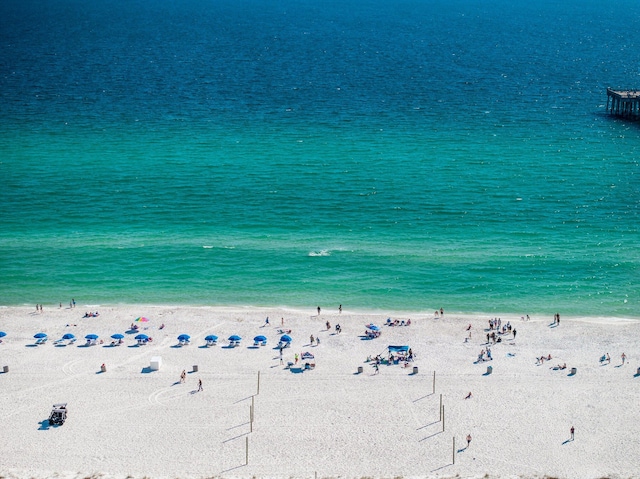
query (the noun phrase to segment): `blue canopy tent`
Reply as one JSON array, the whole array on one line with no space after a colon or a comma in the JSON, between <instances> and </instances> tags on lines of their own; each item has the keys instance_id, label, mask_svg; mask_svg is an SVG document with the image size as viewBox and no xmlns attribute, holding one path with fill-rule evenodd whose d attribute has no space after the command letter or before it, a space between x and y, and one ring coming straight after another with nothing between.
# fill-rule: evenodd
<instances>
[{"instance_id":1,"label":"blue canopy tent","mask_svg":"<svg viewBox=\"0 0 640 479\"><path fill-rule=\"evenodd\" d=\"M392 345L388 346L389 353L396 352L408 352L409 350L409 346L393 346Z\"/></svg>"},{"instance_id":2,"label":"blue canopy tent","mask_svg":"<svg viewBox=\"0 0 640 479\"><path fill-rule=\"evenodd\" d=\"M207 346L212 346L216 344L218 339L218 336L214 335L210 334L212 335L208 335L204 338Z\"/></svg>"}]
</instances>

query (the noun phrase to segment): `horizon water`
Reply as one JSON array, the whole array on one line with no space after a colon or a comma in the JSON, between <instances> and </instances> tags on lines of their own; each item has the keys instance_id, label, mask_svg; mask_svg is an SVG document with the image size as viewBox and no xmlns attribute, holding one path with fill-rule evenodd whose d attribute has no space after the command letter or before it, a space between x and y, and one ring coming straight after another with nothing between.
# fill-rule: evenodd
<instances>
[{"instance_id":1,"label":"horizon water","mask_svg":"<svg viewBox=\"0 0 640 479\"><path fill-rule=\"evenodd\" d=\"M640 88L640 4L630 0L565 2L372 0L367 2L146 0L104 2L7 0L0 5L0 305L42 304L119 304L123 303L276 306L387 310L541 314L640 318L640 126L606 114L606 88Z\"/></svg>"}]
</instances>

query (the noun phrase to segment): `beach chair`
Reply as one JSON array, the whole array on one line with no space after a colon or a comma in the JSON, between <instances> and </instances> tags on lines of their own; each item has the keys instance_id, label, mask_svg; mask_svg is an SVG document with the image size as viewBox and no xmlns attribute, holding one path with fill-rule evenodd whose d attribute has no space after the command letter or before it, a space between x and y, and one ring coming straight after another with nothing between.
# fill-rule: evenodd
<instances>
[{"instance_id":1,"label":"beach chair","mask_svg":"<svg viewBox=\"0 0 640 479\"><path fill-rule=\"evenodd\" d=\"M69 340L68 344L71 345L75 343L76 342L76 338L72 338L74 339Z\"/></svg>"},{"instance_id":2,"label":"beach chair","mask_svg":"<svg viewBox=\"0 0 640 479\"><path fill-rule=\"evenodd\" d=\"M261 343L258 341L254 341L254 342L253 346L256 347L260 346Z\"/></svg>"},{"instance_id":3,"label":"beach chair","mask_svg":"<svg viewBox=\"0 0 640 479\"><path fill-rule=\"evenodd\" d=\"M207 339L206 346L206 347L210 347L216 345L217 343L216 341L208 340Z\"/></svg>"},{"instance_id":4,"label":"beach chair","mask_svg":"<svg viewBox=\"0 0 640 479\"><path fill-rule=\"evenodd\" d=\"M266 340L261 342L261 346L265 346L267 345L267 341Z\"/></svg>"}]
</instances>

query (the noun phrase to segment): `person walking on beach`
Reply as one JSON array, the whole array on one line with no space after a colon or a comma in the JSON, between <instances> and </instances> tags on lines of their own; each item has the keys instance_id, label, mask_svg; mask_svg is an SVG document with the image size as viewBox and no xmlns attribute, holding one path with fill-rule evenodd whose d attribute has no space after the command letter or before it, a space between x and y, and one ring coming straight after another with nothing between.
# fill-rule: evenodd
<instances>
[{"instance_id":1,"label":"person walking on beach","mask_svg":"<svg viewBox=\"0 0 640 479\"><path fill-rule=\"evenodd\" d=\"M202 382L202 380L200 379L198 379L198 392L203 391Z\"/></svg>"},{"instance_id":2,"label":"person walking on beach","mask_svg":"<svg viewBox=\"0 0 640 479\"><path fill-rule=\"evenodd\" d=\"M339 314L341 314L342 310L342 306L340 303L338 310L339 310Z\"/></svg>"},{"instance_id":3,"label":"person walking on beach","mask_svg":"<svg viewBox=\"0 0 640 479\"><path fill-rule=\"evenodd\" d=\"M186 377L186 370L183 370L180 376L180 383L185 383Z\"/></svg>"},{"instance_id":4,"label":"person walking on beach","mask_svg":"<svg viewBox=\"0 0 640 479\"><path fill-rule=\"evenodd\" d=\"M283 347L280 347L279 350L279 355L280 363L282 366L283 362Z\"/></svg>"},{"instance_id":5,"label":"person walking on beach","mask_svg":"<svg viewBox=\"0 0 640 479\"><path fill-rule=\"evenodd\" d=\"M317 308L318 317L320 315L321 309L319 305Z\"/></svg>"},{"instance_id":6,"label":"person walking on beach","mask_svg":"<svg viewBox=\"0 0 640 479\"><path fill-rule=\"evenodd\" d=\"M517 332L515 328L514 328L512 332L513 334L513 339L515 339Z\"/></svg>"},{"instance_id":7,"label":"person walking on beach","mask_svg":"<svg viewBox=\"0 0 640 479\"><path fill-rule=\"evenodd\" d=\"M573 425L570 429L570 438L573 442L574 438L574 435L575 429Z\"/></svg>"},{"instance_id":8,"label":"person walking on beach","mask_svg":"<svg viewBox=\"0 0 640 479\"><path fill-rule=\"evenodd\" d=\"M467 444L467 449L470 445L470 441L471 443L472 438L470 434L468 434L466 438Z\"/></svg>"},{"instance_id":9,"label":"person walking on beach","mask_svg":"<svg viewBox=\"0 0 640 479\"><path fill-rule=\"evenodd\" d=\"M626 360L626 356L624 352L623 352L621 356L622 364L623 365L624 365Z\"/></svg>"}]
</instances>

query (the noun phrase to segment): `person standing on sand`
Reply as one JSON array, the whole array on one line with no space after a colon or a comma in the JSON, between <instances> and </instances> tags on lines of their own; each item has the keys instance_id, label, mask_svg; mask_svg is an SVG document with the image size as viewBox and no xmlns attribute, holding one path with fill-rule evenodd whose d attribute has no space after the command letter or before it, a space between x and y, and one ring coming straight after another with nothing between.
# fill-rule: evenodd
<instances>
[{"instance_id":1,"label":"person standing on sand","mask_svg":"<svg viewBox=\"0 0 640 479\"><path fill-rule=\"evenodd\" d=\"M283 348L281 347L279 349L279 353L280 363L282 366L283 362Z\"/></svg>"},{"instance_id":2,"label":"person standing on sand","mask_svg":"<svg viewBox=\"0 0 640 479\"><path fill-rule=\"evenodd\" d=\"M338 310L339 310L339 314L341 314L342 310L342 306L340 303Z\"/></svg>"},{"instance_id":3,"label":"person standing on sand","mask_svg":"<svg viewBox=\"0 0 640 479\"><path fill-rule=\"evenodd\" d=\"M185 383L186 377L186 372L187 371L183 370L180 376L180 383Z\"/></svg>"},{"instance_id":4,"label":"person standing on sand","mask_svg":"<svg viewBox=\"0 0 640 479\"><path fill-rule=\"evenodd\" d=\"M203 391L202 382L202 380L200 379L198 379L198 392Z\"/></svg>"},{"instance_id":5,"label":"person standing on sand","mask_svg":"<svg viewBox=\"0 0 640 479\"><path fill-rule=\"evenodd\" d=\"M467 449L470 445L470 441L471 443L472 438L470 434L468 434L466 438L467 444Z\"/></svg>"},{"instance_id":6,"label":"person standing on sand","mask_svg":"<svg viewBox=\"0 0 640 479\"><path fill-rule=\"evenodd\" d=\"M622 361L622 365L624 365L626 360L626 356L624 352L623 352L621 356Z\"/></svg>"},{"instance_id":7,"label":"person standing on sand","mask_svg":"<svg viewBox=\"0 0 640 479\"><path fill-rule=\"evenodd\" d=\"M572 426L570 429L570 434L572 442L574 440L574 436L575 428Z\"/></svg>"},{"instance_id":8,"label":"person standing on sand","mask_svg":"<svg viewBox=\"0 0 640 479\"><path fill-rule=\"evenodd\" d=\"M319 305L317 308L318 317L320 315L321 309Z\"/></svg>"},{"instance_id":9,"label":"person standing on sand","mask_svg":"<svg viewBox=\"0 0 640 479\"><path fill-rule=\"evenodd\" d=\"M515 339L517 332L515 328L513 330L513 339Z\"/></svg>"}]
</instances>

